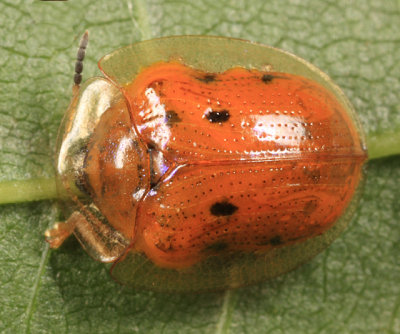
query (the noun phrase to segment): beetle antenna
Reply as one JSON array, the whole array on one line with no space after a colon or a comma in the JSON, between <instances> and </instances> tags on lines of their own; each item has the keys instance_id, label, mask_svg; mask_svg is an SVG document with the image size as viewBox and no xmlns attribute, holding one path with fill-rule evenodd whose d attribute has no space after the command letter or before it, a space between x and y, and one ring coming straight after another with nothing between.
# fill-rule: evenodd
<instances>
[{"instance_id":1,"label":"beetle antenna","mask_svg":"<svg viewBox=\"0 0 400 334\"><path fill-rule=\"evenodd\" d=\"M80 41L79 48L77 53L75 67L74 84L73 91L78 91L80 84L82 80L83 62L85 56L87 45L88 45L89 35L88 31L86 30L82 37Z\"/></svg>"}]
</instances>

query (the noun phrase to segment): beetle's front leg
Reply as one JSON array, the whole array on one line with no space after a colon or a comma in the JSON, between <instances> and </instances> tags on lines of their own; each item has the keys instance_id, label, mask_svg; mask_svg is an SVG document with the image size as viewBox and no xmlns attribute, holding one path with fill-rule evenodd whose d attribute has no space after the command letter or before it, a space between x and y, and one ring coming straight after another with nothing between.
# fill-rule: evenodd
<instances>
[{"instance_id":1,"label":"beetle's front leg","mask_svg":"<svg viewBox=\"0 0 400 334\"><path fill-rule=\"evenodd\" d=\"M122 235L119 231L115 230L94 206L84 206L82 212L74 211L66 222L58 222L50 229L45 232L46 241L49 243L51 248L57 248L73 233L86 251L96 260L103 262L113 262L122 255L129 244L129 240Z\"/></svg>"},{"instance_id":2,"label":"beetle's front leg","mask_svg":"<svg viewBox=\"0 0 400 334\"><path fill-rule=\"evenodd\" d=\"M56 222L51 229L46 230L45 232L45 236L46 242L48 242L50 246L50 248L55 249L59 248L63 243L73 232L75 228L75 219L71 219L74 216L72 215L70 219L66 222Z\"/></svg>"}]
</instances>

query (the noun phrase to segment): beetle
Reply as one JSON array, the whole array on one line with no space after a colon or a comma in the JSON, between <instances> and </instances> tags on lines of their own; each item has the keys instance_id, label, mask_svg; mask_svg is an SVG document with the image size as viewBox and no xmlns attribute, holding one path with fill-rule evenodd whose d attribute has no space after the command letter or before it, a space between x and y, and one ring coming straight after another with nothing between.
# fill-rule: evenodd
<instances>
[{"instance_id":1,"label":"beetle","mask_svg":"<svg viewBox=\"0 0 400 334\"><path fill-rule=\"evenodd\" d=\"M361 127L353 108L339 88L322 72L297 57L273 48L245 41L219 37L191 36L169 37L139 43L117 50L101 59L98 64L105 76L90 79L80 87L82 67L88 36L85 32L78 51L72 101L60 127L56 165L58 187L70 203L66 221L58 223L45 234L52 248L58 248L72 232L88 253L96 260L113 263L112 275L124 284L164 291L196 291L234 287L273 277L292 269L317 254L338 236L348 223L360 190L367 153Z\"/></svg>"}]
</instances>

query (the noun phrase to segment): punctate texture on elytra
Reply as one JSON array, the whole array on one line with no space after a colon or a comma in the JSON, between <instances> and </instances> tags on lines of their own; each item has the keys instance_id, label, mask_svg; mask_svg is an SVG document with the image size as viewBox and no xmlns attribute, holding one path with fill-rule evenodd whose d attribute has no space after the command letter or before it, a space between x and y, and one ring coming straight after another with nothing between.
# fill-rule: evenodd
<instances>
[{"instance_id":1,"label":"punctate texture on elytra","mask_svg":"<svg viewBox=\"0 0 400 334\"><path fill-rule=\"evenodd\" d=\"M119 66L110 56L100 63L109 79L95 78L86 83L72 102L60 135L58 165L59 184L70 192L74 203L67 224L87 251L95 258L105 262L115 262L114 275L123 283L159 289L170 290L172 272L180 279L194 282L190 290L236 286L271 277L290 269L316 254L331 242L335 223L348 218L352 202L362 179L366 150L356 119L335 90L331 91L317 81L292 73L233 65L221 71L199 69L184 59L170 61L163 59L141 67L131 79L118 74ZM137 282L140 271L150 267L149 283ZM124 62L132 52L122 49L116 52L117 59L122 52ZM247 267L254 277L248 278L239 271ZM168 283L162 283L163 274Z\"/></svg>"},{"instance_id":2,"label":"punctate texture on elytra","mask_svg":"<svg viewBox=\"0 0 400 334\"><path fill-rule=\"evenodd\" d=\"M304 78L288 74L234 68L222 73L205 73L178 63L158 63L142 71L132 83L122 89L129 105L131 119L138 134L151 149L162 153L164 159L173 166L145 197L138 208L133 249L143 252L157 264L174 267L187 266L219 252L245 251L250 252L265 250L319 235L329 228L343 212L352 197L361 177L361 168L365 155L356 131L343 109L334 97L319 85Z\"/></svg>"}]
</instances>

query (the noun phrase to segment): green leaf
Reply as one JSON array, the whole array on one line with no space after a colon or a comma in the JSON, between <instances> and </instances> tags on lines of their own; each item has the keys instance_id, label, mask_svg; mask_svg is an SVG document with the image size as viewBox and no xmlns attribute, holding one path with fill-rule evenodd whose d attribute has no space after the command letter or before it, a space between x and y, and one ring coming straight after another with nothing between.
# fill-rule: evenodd
<instances>
[{"instance_id":1,"label":"green leaf","mask_svg":"<svg viewBox=\"0 0 400 334\"><path fill-rule=\"evenodd\" d=\"M128 0L124 1L86 0L61 2L14 0L0 0L0 182L53 178L53 158L57 129L70 98L75 55L78 41L83 31L90 29L91 37L84 72L86 78L99 74L96 63L101 56L121 46L152 37L181 34L208 34L244 38L282 48L308 60L326 72L343 88L358 112L374 152L384 151L389 155L399 151L396 145L400 130L400 113L398 99L400 88L400 5L398 0L373 1L263 0L244 1L178 0ZM329 249L301 268L277 279L255 286L218 294L172 295L132 290L118 285L111 280L105 266L90 259L75 240L71 239L59 251L50 251L43 239L44 230L58 218L56 202L46 201L0 206L0 301L0 332L5 333L250 333L400 333L400 186L400 157L393 157L369 162L368 178L360 207L349 228Z\"/></svg>"}]
</instances>

